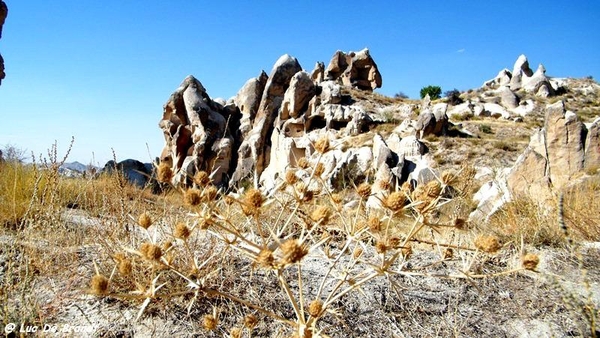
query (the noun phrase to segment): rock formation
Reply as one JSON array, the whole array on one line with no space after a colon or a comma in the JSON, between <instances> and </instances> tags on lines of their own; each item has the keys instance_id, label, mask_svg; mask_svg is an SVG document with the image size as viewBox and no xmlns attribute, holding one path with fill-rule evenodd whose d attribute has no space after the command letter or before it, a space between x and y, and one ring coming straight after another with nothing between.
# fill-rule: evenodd
<instances>
[{"instance_id":1,"label":"rock formation","mask_svg":"<svg viewBox=\"0 0 600 338\"><path fill-rule=\"evenodd\" d=\"M379 72L376 64L370 55L369 50L366 48L358 52L350 52L347 54L341 51L337 51L332 58L325 72L325 78L329 80L339 81L343 85L353 87L364 90L373 90L382 86L382 78Z\"/></svg>"},{"instance_id":2,"label":"rock formation","mask_svg":"<svg viewBox=\"0 0 600 338\"><path fill-rule=\"evenodd\" d=\"M7 6L4 1L0 0L0 39L2 36L2 29L6 18L8 13L8 9ZM5 77L4 66L4 61L1 54L0 55L0 85Z\"/></svg>"},{"instance_id":3,"label":"rock formation","mask_svg":"<svg viewBox=\"0 0 600 338\"><path fill-rule=\"evenodd\" d=\"M546 106L544 128L532 135L529 145L519 157L513 167L504 170L492 181L485 184L475 196L479 203L476 211L471 214L471 219L481 220L486 218L497 210L506 202L517 196L527 196L542 204L546 204L553 199L557 191L570 184L577 184L571 180L577 176L586 168L597 168L600 164L600 141L598 134L599 119L593 122L589 128L578 119L575 113L566 110L563 101Z\"/></svg>"},{"instance_id":4,"label":"rock formation","mask_svg":"<svg viewBox=\"0 0 600 338\"><path fill-rule=\"evenodd\" d=\"M215 184L226 184L226 178L229 174L231 164L234 142L233 134L239 125L239 110L234 107L223 106L210 98L202 84L192 76L188 76L171 96L165 105L162 119L159 124L163 132L166 143L160 158L160 162L165 162L171 165L175 173L172 183L177 186L182 185L188 185L195 172L199 170L204 170L210 173Z\"/></svg>"},{"instance_id":5,"label":"rock formation","mask_svg":"<svg viewBox=\"0 0 600 338\"><path fill-rule=\"evenodd\" d=\"M113 160L108 161L100 172L113 173L115 169L122 173L127 180L132 184L140 188L144 188L152 179L153 171L152 164L145 164L136 160L132 159L128 159L117 163Z\"/></svg>"},{"instance_id":6,"label":"rock formation","mask_svg":"<svg viewBox=\"0 0 600 338\"><path fill-rule=\"evenodd\" d=\"M274 123L280 108L283 102L285 93L293 76L302 69L300 65L296 59L286 54L279 58L275 64L267 81L255 119L254 119L252 128L240 147L238 161L233 177L233 181L238 181L248 178L253 175L256 182L263 170L268 164L269 142L274 127Z\"/></svg>"},{"instance_id":7,"label":"rock formation","mask_svg":"<svg viewBox=\"0 0 600 338\"><path fill-rule=\"evenodd\" d=\"M161 164L167 163L174 173L171 183L176 186L191 186L194 174L201 169L210 173L214 184L225 188L249 179L268 193L278 186L291 171L299 179L309 183L313 168L318 164L323 167L318 174L330 188L341 188L351 182L357 182L374 175L383 187L391 187L411 179L423 181L424 174L410 176L414 169L425 170L428 156L426 146L412 135L402 139L394 133L386 140L376 134L370 146L357 141L375 123L372 116L377 116L377 112L367 112L363 107L344 97L348 90L360 90L371 91L381 86L381 76L367 49L356 53L336 52L327 68L319 61L311 74L304 71L296 59L286 54L279 58L268 76L263 72L257 77L249 80L230 102L212 100L200 82L192 76L187 77L165 104L162 118L159 124L165 138L165 145L160 160ZM447 105L427 107L435 122L430 128L433 133L441 133L447 120L446 113ZM330 143L329 150L324 154L315 150L315 144L326 137ZM412 108L407 110L407 116L412 113Z\"/></svg>"}]
</instances>

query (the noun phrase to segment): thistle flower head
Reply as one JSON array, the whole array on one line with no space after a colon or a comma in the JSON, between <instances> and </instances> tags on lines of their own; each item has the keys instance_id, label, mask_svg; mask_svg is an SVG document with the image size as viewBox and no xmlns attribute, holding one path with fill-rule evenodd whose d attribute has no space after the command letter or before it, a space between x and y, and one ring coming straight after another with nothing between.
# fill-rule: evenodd
<instances>
[{"instance_id":1,"label":"thistle flower head","mask_svg":"<svg viewBox=\"0 0 600 338\"><path fill-rule=\"evenodd\" d=\"M269 269L274 267L274 263L275 259L274 260L273 252L267 248L263 248L259 253L256 258L256 262L257 262L259 266Z\"/></svg>"},{"instance_id":2,"label":"thistle flower head","mask_svg":"<svg viewBox=\"0 0 600 338\"><path fill-rule=\"evenodd\" d=\"M356 260L357 259L361 257L363 253L363 249L359 246L357 246L353 251L352 257Z\"/></svg>"},{"instance_id":3,"label":"thistle flower head","mask_svg":"<svg viewBox=\"0 0 600 338\"><path fill-rule=\"evenodd\" d=\"M294 185L298 180L295 171L291 170L287 170L285 176L285 182L289 185Z\"/></svg>"},{"instance_id":4,"label":"thistle flower head","mask_svg":"<svg viewBox=\"0 0 600 338\"><path fill-rule=\"evenodd\" d=\"M196 206L200 204L202 200L202 195L199 189L193 188L189 189L188 188L184 194L184 201L186 205L192 206Z\"/></svg>"},{"instance_id":5,"label":"thistle flower head","mask_svg":"<svg viewBox=\"0 0 600 338\"><path fill-rule=\"evenodd\" d=\"M318 206L311 214L311 219L315 222L320 222L321 225L324 225L328 223L332 213L331 209L326 206Z\"/></svg>"},{"instance_id":6,"label":"thistle flower head","mask_svg":"<svg viewBox=\"0 0 600 338\"><path fill-rule=\"evenodd\" d=\"M481 235L476 238L474 243L476 248L484 252L490 253L494 253L501 249L501 245L497 237L489 235Z\"/></svg>"},{"instance_id":7,"label":"thistle flower head","mask_svg":"<svg viewBox=\"0 0 600 338\"><path fill-rule=\"evenodd\" d=\"M149 242L144 242L140 247L139 251L142 255L145 258L149 260L158 260L160 259L162 255L162 251L161 247Z\"/></svg>"},{"instance_id":8,"label":"thistle flower head","mask_svg":"<svg viewBox=\"0 0 600 338\"><path fill-rule=\"evenodd\" d=\"M327 136L323 136L316 141L314 146L316 151L322 154L323 154L330 150L330 144L329 139Z\"/></svg>"},{"instance_id":9,"label":"thistle flower head","mask_svg":"<svg viewBox=\"0 0 600 338\"><path fill-rule=\"evenodd\" d=\"M309 167L309 163L306 157L302 157L297 160L297 166L300 168L305 169Z\"/></svg>"},{"instance_id":10,"label":"thistle flower head","mask_svg":"<svg viewBox=\"0 0 600 338\"><path fill-rule=\"evenodd\" d=\"M214 222L212 214L210 212L206 212L201 214L198 220L198 226L201 230L205 230L209 228Z\"/></svg>"},{"instance_id":11,"label":"thistle flower head","mask_svg":"<svg viewBox=\"0 0 600 338\"><path fill-rule=\"evenodd\" d=\"M211 331L215 330L218 324L218 320L217 319L214 315L210 314L204 315L202 325L205 330Z\"/></svg>"},{"instance_id":12,"label":"thistle flower head","mask_svg":"<svg viewBox=\"0 0 600 338\"><path fill-rule=\"evenodd\" d=\"M127 276L131 274L132 270L132 262L126 257L124 253L119 253L115 254L115 256L116 261L117 259L117 264L118 270L121 275Z\"/></svg>"},{"instance_id":13,"label":"thistle flower head","mask_svg":"<svg viewBox=\"0 0 600 338\"><path fill-rule=\"evenodd\" d=\"M211 181L209 174L205 171L202 170L197 172L196 173L193 178L194 183L200 187L204 187L210 183Z\"/></svg>"},{"instance_id":14,"label":"thistle flower head","mask_svg":"<svg viewBox=\"0 0 600 338\"><path fill-rule=\"evenodd\" d=\"M362 182L357 188L357 192L360 197L364 199L368 198L371 194L371 186L366 182Z\"/></svg>"},{"instance_id":15,"label":"thistle flower head","mask_svg":"<svg viewBox=\"0 0 600 338\"><path fill-rule=\"evenodd\" d=\"M377 252L378 253L382 254L387 252L389 249L388 244L383 241L378 240L375 244L375 248Z\"/></svg>"},{"instance_id":16,"label":"thistle flower head","mask_svg":"<svg viewBox=\"0 0 600 338\"><path fill-rule=\"evenodd\" d=\"M439 196L442 190L441 185L437 180L433 180L433 181L428 182L425 186L426 193L428 197L435 198Z\"/></svg>"},{"instance_id":17,"label":"thistle flower head","mask_svg":"<svg viewBox=\"0 0 600 338\"><path fill-rule=\"evenodd\" d=\"M376 183L380 190L387 191L389 191L392 187L392 185L390 181L384 180L378 180Z\"/></svg>"},{"instance_id":18,"label":"thistle flower head","mask_svg":"<svg viewBox=\"0 0 600 338\"><path fill-rule=\"evenodd\" d=\"M107 293L109 281L105 276L98 274L94 276L93 276L91 280L91 292L96 295L103 295Z\"/></svg>"},{"instance_id":19,"label":"thistle flower head","mask_svg":"<svg viewBox=\"0 0 600 338\"><path fill-rule=\"evenodd\" d=\"M341 194L337 193L332 193L331 196L331 200L336 204L341 204L343 200L343 198Z\"/></svg>"},{"instance_id":20,"label":"thistle flower head","mask_svg":"<svg viewBox=\"0 0 600 338\"><path fill-rule=\"evenodd\" d=\"M204 187L204 189L201 195L202 201L207 202L214 201L217 196L218 192L218 190L215 186L211 185Z\"/></svg>"},{"instance_id":21,"label":"thistle flower head","mask_svg":"<svg viewBox=\"0 0 600 338\"><path fill-rule=\"evenodd\" d=\"M372 216L368 219L368 222L369 230L374 233L381 231L381 221L378 217Z\"/></svg>"},{"instance_id":22,"label":"thistle flower head","mask_svg":"<svg viewBox=\"0 0 600 338\"><path fill-rule=\"evenodd\" d=\"M191 233L190 229L188 228L186 224L179 222L176 226L173 233L174 237L183 240L187 240Z\"/></svg>"},{"instance_id":23,"label":"thistle flower head","mask_svg":"<svg viewBox=\"0 0 600 338\"><path fill-rule=\"evenodd\" d=\"M165 183L169 183L173 177L173 173L172 169L169 164L165 162L161 162L159 166L158 167L157 174L157 178L159 182Z\"/></svg>"},{"instance_id":24,"label":"thistle flower head","mask_svg":"<svg viewBox=\"0 0 600 338\"><path fill-rule=\"evenodd\" d=\"M521 262L523 267L524 268L531 271L535 271L538 265L540 260L538 255L530 253L528 253L521 258Z\"/></svg>"},{"instance_id":25,"label":"thistle flower head","mask_svg":"<svg viewBox=\"0 0 600 338\"><path fill-rule=\"evenodd\" d=\"M319 317L321 313L323 310L323 302L320 300L314 300L310 302L308 308L308 313L313 317Z\"/></svg>"},{"instance_id":26,"label":"thistle flower head","mask_svg":"<svg viewBox=\"0 0 600 338\"><path fill-rule=\"evenodd\" d=\"M245 215L256 215L260 213L260 208L263 204L264 198L261 192L257 189L252 188L247 191L244 196L243 200L242 209Z\"/></svg>"},{"instance_id":27,"label":"thistle flower head","mask_svg":"<svg viewBox=\"0 0 600 338\"><path fill-rule=\"evenodd\" d=\"M282 252L283 257L282 258L282 263L285 265L296 263L301 261L304 256L308 253L308 249L305 244L301 243L295 239L289 239L282 244L280 248Z\"/></svg>"},{"instance_id":28,"label":"thistle flower head","mask_svg":"<svg viewBox=\"0 0 600 338\"><path fill-rule=\"evenodd\" d=\"M148 229L152 224L153 223L151 217L145 212L141 214L140 215L138 219L138 225L145 229Z\"/></svg>"},{"instance_id":29,"label":"thistle flower head","mask_svg":"<svg viewBox=\"0 0 600 338\"><path fill-rule=\"evenodd\" d=\"M314 196L314 192L308 189L308 188L303 182L299 182L295 185L295 189L301 201L306 202L311 201Z\"/></svg>"},{"instance_id":30,"label":"thistle flower head","mask_svg":"<svg viewBox=\"0 0 600 338\"><path fill-rule=\"evenodd\" d=\"M385 207L394 212L400 211L404 206L406 199L404 193L400 191L395 191L397 192L392 192L391 194L387 195L383 202Z\"/></svg>"}]
</instances>

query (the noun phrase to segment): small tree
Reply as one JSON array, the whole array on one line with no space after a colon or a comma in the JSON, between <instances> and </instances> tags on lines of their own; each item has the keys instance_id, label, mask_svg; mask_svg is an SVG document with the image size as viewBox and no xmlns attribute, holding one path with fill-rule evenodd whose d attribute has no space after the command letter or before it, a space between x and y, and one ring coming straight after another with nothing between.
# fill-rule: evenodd
<instances>
[{"instance_id":1,"label":"small tree","mask_svg":"<svg viewBox=\"0 0 600 338\"><path fill-rule=\"evenodd\" d=\"M420 90L420 95L421 99L422 99L429 94L430 99L435 100L435 99L439 99L441 96L442 90L441 92L441 88L442 87L429 85L430 86L424 87Z\"/></svg>"},{"instance_id":2,"label":"small tree","mask_svg":"<svg viewBox=\"0 0 600 338\"><path fill-rule=\"evenodd\" d=\"M460 96L460 92L459 90L455 88L455 89L448 91L445 92L444 95L447 99L449 104L453 105L457 105L463 103L462 97L461 99Z\"/></svg>"}]
</instances>

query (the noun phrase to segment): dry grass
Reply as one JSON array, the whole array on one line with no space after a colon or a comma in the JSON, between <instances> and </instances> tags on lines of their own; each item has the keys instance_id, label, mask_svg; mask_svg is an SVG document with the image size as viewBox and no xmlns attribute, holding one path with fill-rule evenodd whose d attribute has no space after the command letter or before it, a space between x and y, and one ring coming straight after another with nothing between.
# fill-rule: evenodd
<instances>
[{"instance_id":1,"label":"dry grass","mask_svg":"<svg viewBox=\"0 0 600 338\"><path fill-rule=\"evenodd\" d=\"M224 195L207 182L193 189L198 198L190 199L191 190L156 196L130 186L120 175L104 176L94 179L67 179L59 176L57 170L60 161L52 158L44 168L13 163L2 163L1 188L3 224L1 238L9 243L0 253L4 267L0 288L2 321L41 324L58 318L65 303L96 296L105 305L116 300L123 309L135 309L134 319L172 315L188 329L203 335L282 336L314 337L336 335L339 330L354 332L347 320L356 316L353 307L362 306L361 313L379 306L375 304L356 305L355 298L385 287L385 295L399 312L403 290L419 280L451 281L446 287L460 288L480 280L536 273L537 256L529 253L521 266L516 237L530 245L555 244L552 224L537 211L517 206L504 212L504 229L471 229L464 220L470 209L470 198L475 189L472 167L445 174L427 185L394 187L391 183L380 197L385 208L377 212L364 207L371 194L370 184L362 184L338 193L330 191L310 166L311 181L282 183L278 192L268 196L252 188L241 194ZM585 228L588 238L593 238L593 220L576 212L598 206L584 203L589 194L597 194L597 185L590 183L589 190L567 192L565 206L567 223L591 224ZM65 290L48 301L40 302L39 294L49 279L65 284ZM439 334L469 332L465 323L449 323L436 329ZM419 317L417 309L394 319L401 321ZM75 206L86 221L73 223L72 210ZM423 327L414 329L423 334L436 332ZM323 143L320 149L324 154L329 148ZM354 203L352 208L343 207L348 201Z\"/></svg>"}]
</instances>

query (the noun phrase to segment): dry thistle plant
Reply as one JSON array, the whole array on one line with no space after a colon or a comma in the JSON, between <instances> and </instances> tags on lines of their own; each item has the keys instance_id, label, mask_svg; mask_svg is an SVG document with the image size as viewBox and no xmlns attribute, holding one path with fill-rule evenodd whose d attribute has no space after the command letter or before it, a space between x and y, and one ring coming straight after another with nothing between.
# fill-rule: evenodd
<instances>
[{"instance_id":1,"label":"dry thistle plant","mask_svg":"<svg viewBox=\"0 0 600 338\"><path fill-rule=\"evenodd\" d=\"M299 337L327 336L328 325L320 326L323 319L334 320L340 301L377 279L387 280L394 290L401 290L397 276L424 277L438 276L429 272L430 267L456 260L465 262L463 268L439 278L474 279L528 270L535 271L539 260L536 255L525 255L520 267L494 274L471 273L471 267L502 248L495 237L482 237L475 240L473 247L453 242L465 228L464 220L454 215L445 223L435 222L436 216L452 198L449 192L450 184L461 180L448 174L417 188L406 185L385 195L382 201L383 210L375 212L366 208L366 201L371 195L371 186L365 182L356 187L356 206L350 210L342 208L342 195L331 191L320 176L323 165L320 158L331 149L329 139L323 138L315 143L317 161L308 179L300 180L293 171L288 171L278 192L267 196L257 189L249 189L242 195L228 195L221 198L203 173L193 177L197 188L186 189L182 199L188 210L187 221L147 220L143 213L137 222L144 230L119 245L119 253L105 269L120 272L104 284L99 283L101 272L92 278L93 294L124 299L136 299L141 302L138 319L153 301L185 296L188 312L204 302L233 304L253 312L238 320L250 333L260 321L257 315L283 325L288 332ZM216 308L203 314L201 325L204 329L239 337L243 331L233 324L227 327L223 319L237 314ZM248 294L262 295L261 285L253 285L253 278L269 279L277 286L279 295L287 301L288 314L282 314L281 308L257 300ZM427 266L411 263L417 252L429 248L439 251L439 260ZM232 278L252 289L251 293L225 287ZM234 260L239 276L223 274L230 260ZM297 166L309 168L308 161L300 159ZM137 283L124 283L125 277ZM242 271L249 271L249 275L242 277Z\"/></svg>"}]
</instances>

